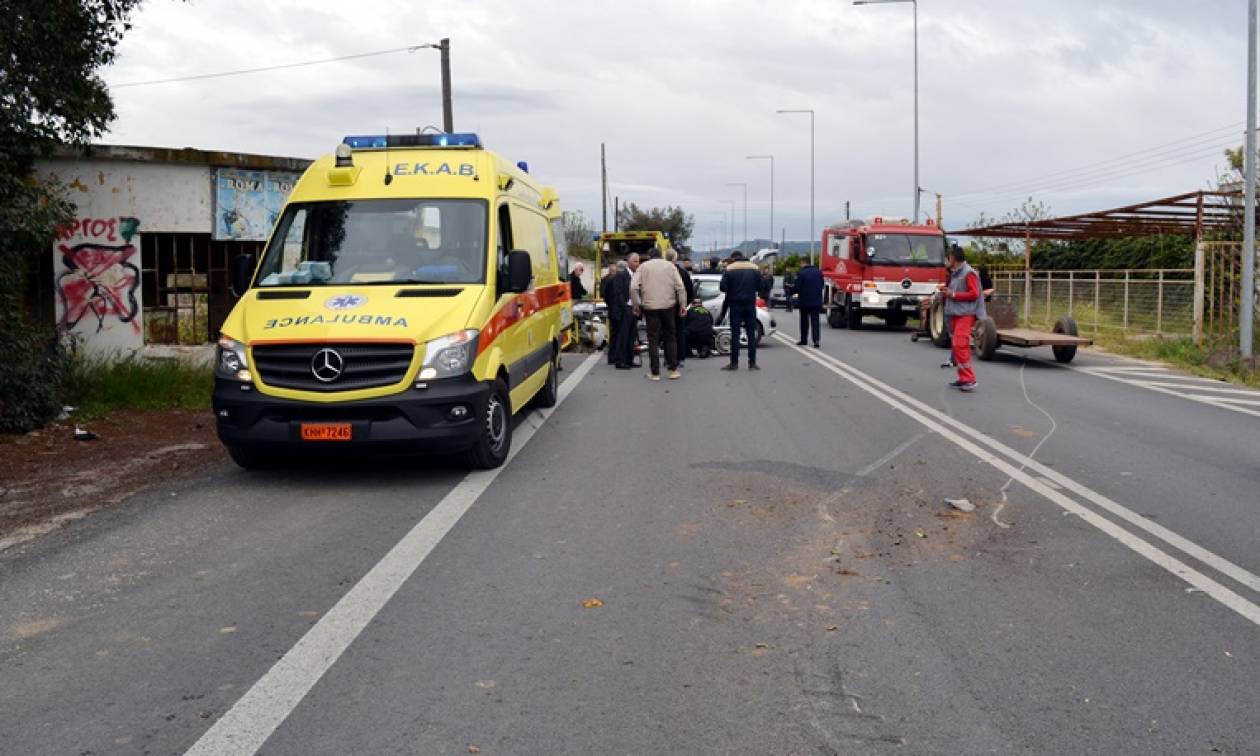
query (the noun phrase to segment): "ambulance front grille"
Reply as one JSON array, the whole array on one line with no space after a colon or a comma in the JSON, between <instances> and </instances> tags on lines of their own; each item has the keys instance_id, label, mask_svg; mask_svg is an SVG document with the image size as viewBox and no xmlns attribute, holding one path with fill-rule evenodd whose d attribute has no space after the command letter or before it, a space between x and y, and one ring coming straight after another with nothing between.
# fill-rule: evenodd
<instances>
[{"instance_id":1,"label":"ambulance front grille","mask_svg":"<svg viewBox=\"0 0 1260 756\"><path fill-rule=\"evenodd\" d=\"M415 348L412 344L318 343L314 344L288 344L256 345L251 349L254 366L264 384L273 387L322 392L338 392L394 385L403 380L411 363ZM317 361L322 377L326 379L335 375L331 380L321 380L316 374ZM321 353L330 349L332 354Z\"/></svg>"}]
</instances>

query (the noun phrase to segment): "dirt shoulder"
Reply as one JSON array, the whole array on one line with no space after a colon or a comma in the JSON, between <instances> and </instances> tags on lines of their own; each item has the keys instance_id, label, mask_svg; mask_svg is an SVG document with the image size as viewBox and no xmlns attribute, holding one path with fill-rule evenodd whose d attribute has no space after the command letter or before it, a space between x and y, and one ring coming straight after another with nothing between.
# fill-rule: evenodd
<instances>
[{"instance_id":1,"label":"dirt shoulder","mask_svg":"<svg viewBox=\"0 0 1260 756\"><path fill-rule=\"evenodd\" d=\"M213 417L208 410L121 410L82 425L84 429L97 434L96 440L76 440L73 419L28 434L0 436L0 551L35 537L100 508L114 505L149 485L189 476L228 459L215 434Z\"/></svg>"}]
</instances>

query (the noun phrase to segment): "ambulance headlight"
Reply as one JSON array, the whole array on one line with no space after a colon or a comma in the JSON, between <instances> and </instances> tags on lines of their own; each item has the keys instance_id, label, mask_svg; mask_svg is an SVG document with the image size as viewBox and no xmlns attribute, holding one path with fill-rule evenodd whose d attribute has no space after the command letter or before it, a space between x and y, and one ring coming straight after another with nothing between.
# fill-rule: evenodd
<instances>
[{"instance_id":1,"label":"ambulance headlight","mask_svg":"<svg viewBox=\"0 0 1260 756\"><path fill-rule=\"evenodd\" d=\"M427 378L442 378L459 376L469 372L477 354L478 332L475 328L461 331L427 342L421 372Z\"/></svg>"},{"instance_id":2,"label":"ambulance headlight","mask_svg":"<svg viewBox=\"0 0 1260 756\"><path fill-rule=\"evenodd\" d=\"M217 375L224 378L245 383L252 382L252 377L248 369L244 345L226 336L221 336L217 343L215 366Z\"/></svg>"}]
</instances>

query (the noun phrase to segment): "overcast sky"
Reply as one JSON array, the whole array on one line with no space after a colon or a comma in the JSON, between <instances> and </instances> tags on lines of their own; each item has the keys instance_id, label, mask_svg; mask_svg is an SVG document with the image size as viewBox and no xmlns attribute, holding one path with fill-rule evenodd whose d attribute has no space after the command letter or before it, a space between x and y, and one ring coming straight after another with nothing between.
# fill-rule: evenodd
<instances>
[{"instance_id":1,"label":"overcast sky","mask_svg":"<svg viewBox=\"0 0 1260 756\"><path fill-rule=\"evenodd\" d=\"M728 182L748 182L748 236L765 238L769 231L769 165L746 155L775 155L775 236L809 239L809 117L774 113L782 107L816 110L816 226L838 221L851 200L854 215L911 215L913 177L913 30L910 4L856 7L846 0L727 0L415 3L384 0L191 0L147 0L105 79L117 84L307 61L452 39L455 130L477 130L486 145L513 160L527 160L536 178L559 189L564 205L600 221L599 143L607 143L610 193L642 205L680 204L697 219L694 245L705 248L723 234L729 199L736 200L735 238L743 237L743 191ZM946 227L964 227L980 212L1003 214L1031 194L1058 214L1109 207L1206 187L1224 166L1223 146L1241 143L1245 118L1246 0L920 0L919 5L921 185L944 195ZM199 148L307 157L329 152L344 134L401 131L441 122L438 52L428 49L276 72L113 90L119 116L106 140L110 143Z\"/></svg>"}]
</instances>

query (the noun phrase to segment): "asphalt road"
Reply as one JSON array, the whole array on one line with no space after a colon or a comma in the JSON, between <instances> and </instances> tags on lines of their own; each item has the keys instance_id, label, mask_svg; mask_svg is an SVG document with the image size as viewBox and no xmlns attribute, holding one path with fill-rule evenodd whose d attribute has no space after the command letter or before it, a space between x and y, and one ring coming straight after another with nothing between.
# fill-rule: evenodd
<instances>
[{"instance_id":1,"label":"asphalt road","mask_svg":"<svg viewBox=\"0 0 1260 756\"><path fill-rule=\"evenodd\" d=\"M909 341L909 330L824 331L823 349L798 349L780 310L785 336L763 346L760 373L718 371L718 359L689 361L682 381L657 383L570 355L562 405L518 422L517 455L497 474L466 474L433 462L350 463L252 475L229 467L148 493L0 555L0 749L5 753L749 753L1255 753L1260 742L1260 417L1260 399L1130 362L1084 354L1068 369L1033 351L978 365L980 391L964 396L945 388L944 352ZM977 511L963 514L943 505L944 497L968 497Z\"/></svg>"}]
</instances>

